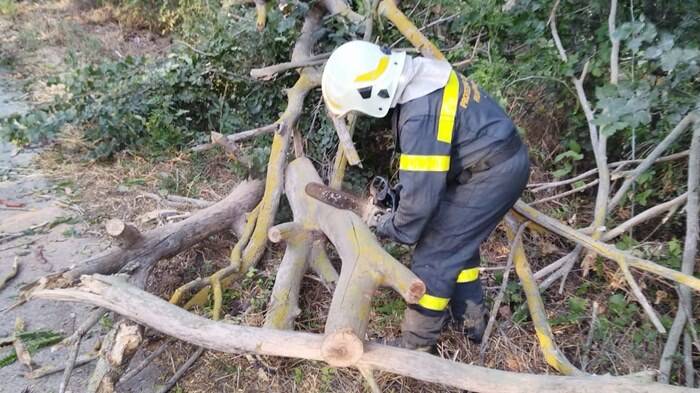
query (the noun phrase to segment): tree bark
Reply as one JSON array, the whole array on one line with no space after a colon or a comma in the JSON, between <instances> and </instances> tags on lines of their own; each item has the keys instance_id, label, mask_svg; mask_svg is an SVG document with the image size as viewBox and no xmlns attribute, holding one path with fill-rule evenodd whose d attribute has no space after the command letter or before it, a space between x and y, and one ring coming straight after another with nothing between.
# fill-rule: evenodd
<instances>
[{"instance_id":1,"label":"tree bark","mask_svg":"<svg viewBox=\"0 0 700 393\"><path fill-rule=\"evenodd\" d=\"M308 228L318 229L324 233L335 247L342 261L342 267L327 319L325 330L327 336L324 345L326 360L332 364L345 365L352 364L362 352L361 344L364 338L368 322L372 296L378 286L390 286L395 290L409 303L416 303L425 292L425 285L412 272L389 255L380 245L373 234L357 215L349 211L337 209L307 196L304 190L307 184L313 182L320 183L321 179L310 160L306 158L299 158L289 164L287 169L285 190L296 220Z\"/></svg>"},{"instance_id":2,"label":"tree bark","mask_svg":"<svg viewBox=\"0 0 700 393\"><path fill-rule=\"evenodd\" d=\"M33 297L57 300L82 302L104 307L161 332L187 342L213 350L232 353L248 352L266 355L322 360L321 349L325 337L316 334L240 326L211 320L192 314L153 295L145 292L115 277L97 275L83 277L81 285L74 288L34 291ZM459 363L424 353L376 344L366 344L364 352L356 365L390 372L422 380L476 392L519 393L553 393L557 392L584 393L653 393L696 392L692 389L649 382L630 378L606 376L576 377L525 374L491 369Z\"/></svg>"}]
</instances>

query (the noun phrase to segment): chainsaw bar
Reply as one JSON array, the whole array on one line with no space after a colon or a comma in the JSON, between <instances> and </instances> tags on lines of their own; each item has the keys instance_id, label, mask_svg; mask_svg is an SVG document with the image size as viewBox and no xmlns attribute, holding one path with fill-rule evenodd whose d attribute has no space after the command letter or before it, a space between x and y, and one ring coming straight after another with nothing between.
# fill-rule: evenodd
<instances>
[{"instance_id":1,"label":"chainsaw bar","mask_svg":"<svg viewBox=\"0 0 700 393\"><path fill-rule=\"evenodd\" d=\"M367 201L353 194L331 188L323 184L317 183L308 183L305 188L306 194L319 201L339 209L352 211L361 217L366 213Z\"/></svg>"}]
</instances>

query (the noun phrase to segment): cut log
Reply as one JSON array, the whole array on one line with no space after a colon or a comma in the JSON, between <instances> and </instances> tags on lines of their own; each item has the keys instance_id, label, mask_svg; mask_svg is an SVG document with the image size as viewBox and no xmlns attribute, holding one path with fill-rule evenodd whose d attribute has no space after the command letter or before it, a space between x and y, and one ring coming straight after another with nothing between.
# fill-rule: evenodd
<instances>
[{"instance_id":1,"label":"cut log","mask_svg":"<svg viewBox=\"0 0 700 393\"><path fill-rule=\"evenodd\" d=\"M142 237L138 229L132 225L124 223L122 220L116 219L111 219L106 222L105 226L107 234L112 237L119 248L126 249L132 248L138 244Z\"/></svg>"},{"instance_id":2,"label":"cut log","mask_svg":"<svg viewBox=\"0 0 700 393\"><path fill-rule=\"evenodd\" d=\"M115 391L115 386L121 376L128 366L129 362L141 343L143 336L143 328L133 322L126 320L121 320L117 324L104 338L97 365L90 378L86 391L90 393L111 393Z\"/></svg>"},{"instance_id":3,"label":"cut log","mask_svg":"<svg viewBox=\"0 0 700 393\"><path fill-rule=\"evenodd\" d=\"M193 213L191 217L179 222L167 225L142 233L139 241L133 247L126 249L113 247L97 256L89 258L70 270L46 277L37 282L27 285L22 289L25 294L37 286L58 287L68 285L84 274L113 274L121 270L125 265L129 264L143 271L147 270L158 260L175 255L214 234L231 228L240 216L253 209L259 200L262 193L262 183L258 181L244 181L235 187L233 191L224 199L207 208Z\"/></svg>"},{"instance_id":4,"label":"cut log","mask_svg":"<svg viewBox=\"0 0 700 393\"><path fill-rule=\"evenodd\" d=\"M304 227L321 230L335 247L342 261L342 268L330 308L325 328L326 335L324 359L332 365L344 366L353 364L361 355L363 341L368 322L372 296L379 286L388 286L393 288L409 303L416 303L425 292L425 284L407 268L388 254L377 241L375 237L358 215L346 210L340 210L309 197L305 192L306 184L313 182L320 183L321 179L310 160L302 157L295 160L287 166L285 190L297 222L303 222ZM350 339L348 335L354 335L355 339Z\"/></svg>"},{"instance_id":5,"label":"cut log","mask_svg":"<svg viewBox=\"0 0 700 393\"><path fill-rule=\"evenodd\" d=\"M97 275L83 277L81 286L73 288L35 291L31 296L45 299L83 302L106 308L163 333L193 344L217 351L232 353L249 352L257 354L318 360L323 360L321 350L325 337L316 334L240 326L229 323L212 321L186 311L115 277ZM497 370L455 362L425 353L375 344L365 344L364 352L356 365L394 373L475 392L514 393L553 393L557 392L582 393L651 393L698 392L694 389L648 382L630 378L606 376L575 377L527 374Z\"/></svg>"}]
</instances>

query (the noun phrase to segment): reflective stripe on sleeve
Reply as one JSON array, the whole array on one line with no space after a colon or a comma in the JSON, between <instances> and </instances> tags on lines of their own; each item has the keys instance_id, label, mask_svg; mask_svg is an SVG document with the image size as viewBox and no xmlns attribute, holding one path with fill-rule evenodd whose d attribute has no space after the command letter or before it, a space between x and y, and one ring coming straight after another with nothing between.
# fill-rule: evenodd
<instances>
[{"instance_id":1,"label":"reflective stripe on sleeve","mask_svg":"<svg viewBox=\"0 0 700 393\"><path fill-rule=\"evenodd\" d=\"M438 125L437 138L438 141L450 144L452 140L454 126L458 102L459 84L458 78L456 73L452 71L445 87L444 87L439 119Z\"/></svg>"},{"instance_id":2,"label":"reflective stripe on sleeve","mask_svg":"<svg viewBox=\"0 0 700 393\"><path fill-rule=\"evenodd\" d=\"M465 283L472 282L477 280L479 276L479 269L480 268L476 267L475 268L471 268L462 270L459 274L457 278L457 283Z\"/></svg>"},{"instance_id":3,"label":"reflective stripe on sleeve","mask_svg":"<svg viewBox=\"0 0 700 393\"><path fill-rule=\"evenodd\" d=\"M399 165L399 169L404 171L431 172L445 172L449 170L450 166L450 155L419 155L401 154Z\"/></svg>"},{"instance_id":4,"label":"reflective stripe on sleeve","mask_svg":"<svg viewBox=\"0 0 700 393\"><path fill-rule=\"evenodd\" d=\"M418 303L423 308L434 311L441 311L445 310L449 302L449 298L444 298L433 296L428 294L424 294L420 299Z\"/></svg>"}]
</instances>

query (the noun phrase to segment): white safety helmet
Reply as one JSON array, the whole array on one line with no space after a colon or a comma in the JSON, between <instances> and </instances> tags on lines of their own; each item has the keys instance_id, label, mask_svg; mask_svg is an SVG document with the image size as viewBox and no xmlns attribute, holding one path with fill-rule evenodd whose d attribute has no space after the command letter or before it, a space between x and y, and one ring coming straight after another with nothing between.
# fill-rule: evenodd
<instances>
[{"instance_id":1,"label":"white safety helmet","mask_svg":"<svg viewBox=\"0 0 700 393\"><path fill-rule=\"evenodd\" d=\"M322 77L322 93L326 106L333 115L340 117L351 111L358 111L370 116L381 118L385 116L389 110L395 95L406 58L406 52L396 52L365 41L352 41L344 44L333 51L325 66Z\"/></svg>"}]
</instances>

